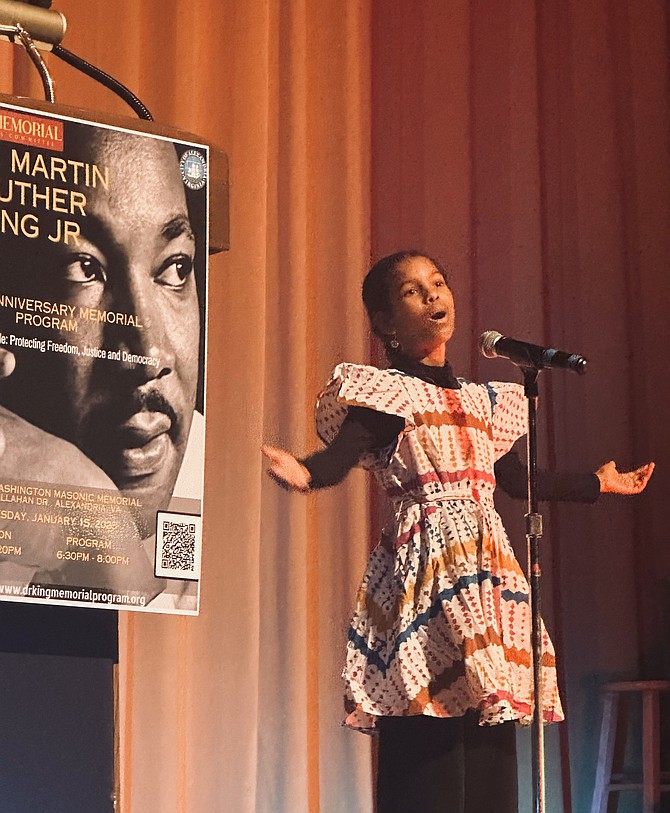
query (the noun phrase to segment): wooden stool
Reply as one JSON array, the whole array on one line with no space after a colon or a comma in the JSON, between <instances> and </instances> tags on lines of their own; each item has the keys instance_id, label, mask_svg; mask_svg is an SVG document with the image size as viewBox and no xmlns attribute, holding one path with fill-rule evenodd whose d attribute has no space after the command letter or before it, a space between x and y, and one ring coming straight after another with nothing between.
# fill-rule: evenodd
<instances>
[{"instance_id":1,"label":"wooden stool","mask_svg":"<svg viewBox=\"0 0 670 813\"><path fill-rule=\"evenodd\" d=\"M659 693L670 691L670 681L638 681L606 683L603 690L604 705L595 784L591 813L606 813L609 793L627 790L641 790L643 795L642 813L660 813L660 792L670 790L670 776L660 772L660 742ZM642 694L642 762L642 782L620 775L612 775L612 769L620 696L622 692L633 692Z\"/></svg>"}]
</instances>

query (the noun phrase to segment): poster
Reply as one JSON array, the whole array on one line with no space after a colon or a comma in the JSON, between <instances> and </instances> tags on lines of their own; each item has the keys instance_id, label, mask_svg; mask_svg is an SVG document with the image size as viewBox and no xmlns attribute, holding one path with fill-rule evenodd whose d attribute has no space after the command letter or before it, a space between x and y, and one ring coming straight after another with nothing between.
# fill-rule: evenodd
<instances>
[{"instance_id":1,"label":"poster","mask_svg":"<svg viewBox=\"0 0 670 813\"><path fill-rule=\"evenodd\" d=\"M202 536L202 499L204 464L204 388L208 237L208 147L9 105L0 105L0 600L187 614L198 613Z\"/></svg>"}]
</instances>

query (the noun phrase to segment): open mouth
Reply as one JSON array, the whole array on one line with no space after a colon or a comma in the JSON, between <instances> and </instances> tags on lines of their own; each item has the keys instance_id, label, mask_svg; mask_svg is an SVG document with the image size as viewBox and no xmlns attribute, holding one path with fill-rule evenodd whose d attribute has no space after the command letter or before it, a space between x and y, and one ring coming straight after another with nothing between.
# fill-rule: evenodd
<instances>
[{"instance_id":1,"label":"open mouth","mask_svg":"<svg viewBox=\"0 0 670 813\"><path fill-rule=\"evenodd\" d=\"M434 321L439 321L445 318L446 316L446 311L438 311L433 314L431 314L430 319Z\"/></svg>"}]
</instances>

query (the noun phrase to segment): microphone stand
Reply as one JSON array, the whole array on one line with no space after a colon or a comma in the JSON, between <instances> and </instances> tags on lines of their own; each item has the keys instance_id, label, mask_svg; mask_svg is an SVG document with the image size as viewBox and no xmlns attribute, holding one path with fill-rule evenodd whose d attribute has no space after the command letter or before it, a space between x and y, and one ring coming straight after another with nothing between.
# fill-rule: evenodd
<instances>
[{"instance_id":1,"label":"microphone stand","mask_svg":"<svg viewBox=\"0 0 670 813\"><path fill-rule=\"evenodd\" d=\"M528 546L528 562L532 626L531 631L531 641L533 673L534 710L531 729L532 757L533 813L544 813L545 807L544 735L542 695L542 629L541 606L541 568L539 558L539 549L542 536L542 516L538 510L537 467L537 416L538 390L537 381L540 369L523 366L522 370L524 378L524 389L528 404L527 458L528 462L528 512L526 516L526 534Z\"/></svg>"},{"instance_id":2,"label":"microphone stand","mask_svg":"<svg viewBox=\"0 0 670 813\"><path fill-rule=\"evenodd\" d=\"M542 537L542 517L538 510L537 457L537 413L538 391L537 381L540 370L546 367L557 367L571 370L579 374L585 374L587 367L586 359L581 356L506 338L496 331L487 331L480 336L479 344L482 354L489 358L502 357L511 361L521 369L524 379L524 390L528 403L527 455L528 461L528 510L525 516L528 551L529 589L532 627L531 632L531 651L532 655L534 708L531 731L532 735L532 757L533 813L544 813L545 804L544 741L544 723L542 689L542 629L541 606L541 570L539 554L540 541Z\"/></svg>"}]
</instances>

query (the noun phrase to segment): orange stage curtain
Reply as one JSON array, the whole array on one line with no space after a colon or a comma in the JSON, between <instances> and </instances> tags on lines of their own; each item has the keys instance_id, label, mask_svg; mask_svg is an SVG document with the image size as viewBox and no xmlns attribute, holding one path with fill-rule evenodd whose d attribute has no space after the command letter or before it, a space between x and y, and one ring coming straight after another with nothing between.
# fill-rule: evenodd
<instances>
[{"instance_id":1,"label":"orange stage curtain","mask_svg":"<svg viewBox=\"0 0 670 813\"><path fill-rule=\"evenodd\" d=\"M437 255L451 267L459 319L451 355L461 373L474 377L517 377L511 365L479 359L475 339L484 328L584 353L592 364L584 379L557 372L543 375L541 463L588 470L615 456L625 467L655 457L660 467L643 498L551 509L544 544L546 615L557 640L570 722L548 734L549 812L588 813L595 766L598 685L608 678L669 676L670 571L664 502L670 486L668 400L670 198L667 4L660 0L423 0L145 1L108 4L60 0L71 29L63 43L135 89L159 121L198 133L227 150L231 161L231 251L211 263L207 406L208 414L203 612L197 620L122 614L121 697L123 812L128 813L369 813L372 807L368 739L340 729L340 666L347 616L365 556L370 520L365 480L355 475L333 492L305 498L282 493L264 475L258 449L263 437L304 453L315 444L311 418L313 396L338 359L366 360L368 339L358 288L370 256L414 245ZM60 102L123 112L122 102L52 59ZM34 70L7 45L0 48L0 90L40 95ZM500 503L524 559L522 507Z\"/></svg>"},{"instance_id":2,"label":"orange stage curtain","mask_svg":"<svg viewBox=\"0 0 670 813\"><path fill-rule=\"evenodd\" d=\"M138 94L158 121L196 133L228 152L231 166L231 250L210 264L204 572L201 615L197 619L121 613L120 704L123 813L260 813L371 810L370 738L342 729L341 676L348 614L369 543L366 481L356 476L336 492L307 497L287 495L263 474L260 446L264 438L304 453L315 447L313 397L340 358L367 359L368 335L360 301L361 273L369 263L369 40L369 4L294 0L289 3L186 0L101 3L66 0L54 4L68 18L69 30L63 45L114 75ZM118 98L52 57L58 102L133 115ZM24 57L5 44L0 53L5 91L42 97L37 74Z\"/></svg>"}]
</instances>

